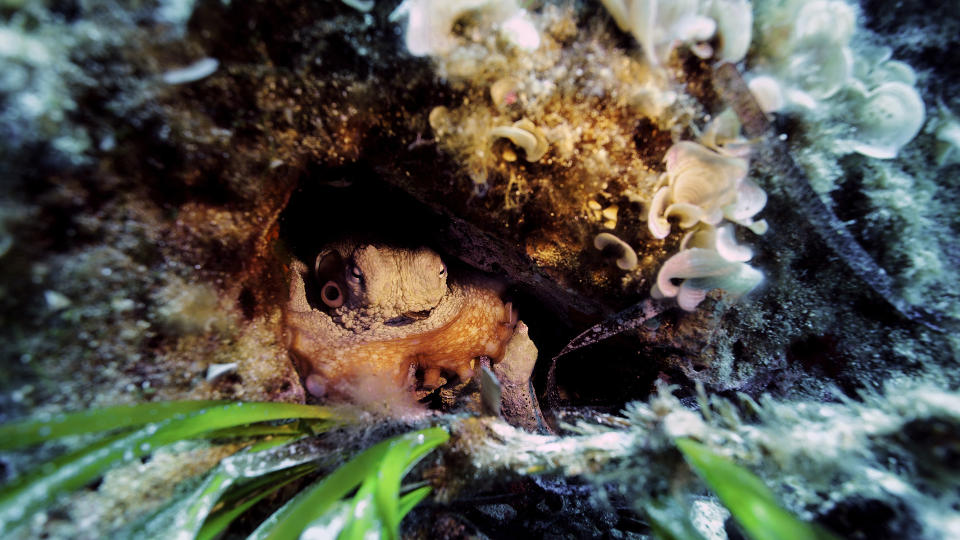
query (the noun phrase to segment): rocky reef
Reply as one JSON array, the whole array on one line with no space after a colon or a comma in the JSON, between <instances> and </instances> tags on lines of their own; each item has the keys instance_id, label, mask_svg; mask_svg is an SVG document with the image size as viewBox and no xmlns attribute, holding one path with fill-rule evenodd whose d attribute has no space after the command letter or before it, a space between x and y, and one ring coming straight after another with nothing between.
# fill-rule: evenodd
<instances>
[{"instance_id":1,"label":"rocky reef","mask_svg":"<svg viewBox=\"0 0 960 540\"><path fill-rule=\"evenodd\" d=\"M958 67L948 61L960 45L960 16L946 5L929 9L881 0L745 0L624 1L407 0L396 2L0 0L0 353L0 421L87 407L179 399L321 402L290 355L291 268L306 281L321 273L311 266L324 246L357 238L438 253L444 272L494 282L497 321L528 330L536 366L497 370L527 420L510 425L490 412L477 365L458 362L457 374L419 373L417 414L366 410L368 426L346 448L405 422L446 424L453 439L426 468L438 495L404 522L409 536L499 536L523 530L536 535L643 537L652 533L642 509L668 495L690 507L697 530L707 538L737 538L727 511L682 468L672 439L690 436L755 471L789 510L849 538L960 537L956 481L960 426L960 239L960 100ZM183 476L204 472L236 448L188 446L145 463L129 464L29 523L23 536L90 537L108 533L158 507ZM11 481L50 452L0 455L0 480ZM496 361L508 341L497 335ZM175 462L191 463L172 477Z\"/></svg>"}]
</instances>

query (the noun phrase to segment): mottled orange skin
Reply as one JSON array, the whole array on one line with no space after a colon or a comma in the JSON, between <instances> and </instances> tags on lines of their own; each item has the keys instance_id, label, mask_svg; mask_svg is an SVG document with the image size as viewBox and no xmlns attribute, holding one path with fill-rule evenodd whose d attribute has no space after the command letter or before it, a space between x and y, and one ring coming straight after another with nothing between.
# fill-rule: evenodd
<instances>
[{"instance_id":1,"label":"mottled orange skin","mask_svg":"<svg viewBox=\"0 0 960 540\"><path fill-rule=\"evenodd\" d=\"M506 344L512 335L517 320L510 304L504 304L500 297L501 287L491 281L479 280L464 284L452 284L445 297L426 319L407 326L393 327L375 324L359 331L345 328L336 322L336 317L307 304L303 288L303 279L311 278L303 265L297 261L291 273L291 298L286 315L286 323L290 336L289 347L312 394L334 399L350 395L349 386L366 377L390 379L399 388L414 390L415 381L412 376L418 370L423 370L423 388L430 389L439 386L441 377L454 374L463 382L471 380L475 358L486 355L496 362L502 358Z\"/></svg>"}]
</instances>

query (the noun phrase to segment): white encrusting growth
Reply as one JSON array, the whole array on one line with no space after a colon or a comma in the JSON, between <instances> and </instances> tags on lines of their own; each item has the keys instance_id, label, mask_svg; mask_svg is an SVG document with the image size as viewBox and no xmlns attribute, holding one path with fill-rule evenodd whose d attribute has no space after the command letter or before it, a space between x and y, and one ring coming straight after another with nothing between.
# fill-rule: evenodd
<instances>
[{"instance_id":1,"label":"white encrusting growth","mask_svg":"<svg viewBox=\"0 0 960 540\"><path fill-rule=\"evenodd\" d=\"M547 152L549 145L543 133L528 119L522 119L509 126L499 126L494 128L490 131L490 135L495 138L507 138L514 144L524 150L525 154L525 159L530 162L535 162L541 159Z\"/></svg>"},{"instance_id":2,"label":"white encrusting growth","mask_svg":"<svg viewBox=\"0 0 960 540\"><path fill-rule=\"evenodd\" d=\"M680 228L690 228L700 222L716 225L728 214L740 216L747 220L762 207L751 200L748 207L738 207L738 193L743 189L754 198L753 187L741 188L747 173L747 161L741 158L722 155L692 141L681 141L669 149L665 159L667 166L666 172L662 175L648 215L649 229L655 238L665 238L670 232L669 217L678 217Z\"/></svg>"},{"instance_id":3,"label":"white encrusting growth","mask_svg":"<svg viewBox=\"0 0 960 540\"><path fill-rule=\"evenodd\" d=\"M748 166L743 146L739 140L739 125L727 113L721 113L707 126L701 140L717 150L691 141L681 141L669 149L665 159L667 167L658 184L664 184L657 190L649 209L648 226L653 237L665 238L671 231L670 217L676 217L681 228L690 229L681 242L681 250L668 259L660 269L651 293L654 298L675 298L682 309L693 311L712 289L723 289L731 298L737 298L755 288L762 280L762 273L746 264L753 256L751 249L736 242L733 224L744 226L757 234L763 234L767 229L765 220L754 222L753 217L766 205L767 195L756 183L747 178Z\"/></svg>"},{"instance_id":4,"label":"white encrusting growth","mask_svg":"<svg viewBox=\"0 0 960 540\"><path fill-rule=\"evenodd\" d=\"M508 19L501 26L501 30L511 43L524 50L529 51L534 51L540 46L540 35L524 10L518 10Z\"/></svg>"},{"instance_id":5,"label":"white encrusting growth","mask_svg":"<svg viewBox=\"0 0 960 540\"><path fill-rule=\"evenodd\" d=\"M617 266L623 270L633 270L638 265L638 259L636 253L632 247L624 241L610 233L604 232L598 234L594 239L594 247L599 250L611 248L618 250Z\"/></svg>"},{"instance_id":6,"label":"white encrusting growth","mask_svg":"<svg viewBox=\"0 0 960 540\"><path fill-rule=\"evenodd\" d=\"M749 47L752 23L752 11L750 2L745 0L601 0L621 30L631 33L643 49L648 61L655 66L661 64L679 44L694 44L693 51L704 58L712 56L715 52L705 43L719 33L721 46L716 55L722 60L737 62L743 59Z\"/></svg>"},{"instance_id":7,"label":"white encrusting growth","mask_svg":"<svg viewBox=\"0 0 960 540\"><path fill-rule=\"evenodd\" d=\"M226 374L236 372L238 366L238 362L232 362L230 363L220 363L210 364L207 368L206 377L206 381L211 382Z\"/></svg>"},{"instance_id":8,"label":"white encrusting growth","mask_svg":"<svg viewBox=\"0 0 960 540\"><path fill-rule=\"evenodd\" d=\"M539 34L524 10L520 8L515 0L404 0L390 16L391 22L406 18L405 44L409 52L416 56L443 56L454 50L460 42L452 32L453 27L457 20L470 12L492 24L498 26L504 38L524 50L535 50L540 44Z\"/></svg>"},{"instance_id":9,"label":"white encrusting growth","mask_svg":"<svg viewBox=\"0 0 960 540\"><path fill-rule=\"evenodd\" d=\"M353 8L363 13L366 13L371 11L375 5L374 0L341 0L344 4Z\"/></svg>"},{"instance_id":10,"label":"white encrusting growth","mask_svg":"<svg viewBox=\"0 0 960 540\"><path fill-rule=\"evenodd\" d=\"M199 60L185 67L168 71L164 73L161 77L164 83L171 85L183 84L197 81L212 75L219 67L219 61L214 58L207 57Z\"/></svg>"},{"instance_id":11,"label":"white encrusting growth","mask_svg":"<svg viewBox=\"0 0 960 540\"><path fill-rule=\"evenodd\" d=\"M901 82L887 82L866 93L859 89L854 91L857 97L857 104L850 122L853 128L853 133L849 143L854 151L867 156L882 159L889 159L895 157L900 148L913 139L920 130L924 122L925 110L923 102L913 87Z\"/></svg>"},{"instance_id":12,"label":"white encrusting growth","mask_svg":"<svg viewBox=\"0 0 960 540\"><path fill-rule=\"evenodd\" d=\"M738 298L753 289L762 282L763 274L745 263L726 259L716 249L698 248L689 248L679 252L666 261L659 271L656 283L650 293L655 298L665 298L676 297L679 306L684 310L693 311L712 289L721 289L733 298ZM677 286L672 280L684 280Z\"/></svg>"},{"instance_id":13,"label":"white encrusting growth","mask_svg":"<svg viewBox=\"0 0 960 540\"><path fill-rule=\"evenodd\" d=\"M925 117L925 107L915 88L916 76L909 65L891 59L891 50L885 47L861 47L855 53L851 44L857 29L856 10L842 0L825 0L806 2L795 0L769 10L761 25L767 28L759 48L757 66L749 76L749 88L763 111L768 113L791 108L846 125L848 134L837 143L841 151L858 153L880 159L890 159L920 131Z\"/></svg>"}]
</instances>

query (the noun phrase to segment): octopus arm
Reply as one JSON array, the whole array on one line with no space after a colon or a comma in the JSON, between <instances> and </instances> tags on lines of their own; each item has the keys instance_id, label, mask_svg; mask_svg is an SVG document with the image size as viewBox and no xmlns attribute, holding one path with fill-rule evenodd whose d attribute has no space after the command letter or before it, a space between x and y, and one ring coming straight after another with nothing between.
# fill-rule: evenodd
<instances>
[{"instance_id":1,"label":"octopus arm","mask_svg":"<svg viewBox=\"0 0 960 540\"><path fill-rule=\"evenodd\" d=\"M463 381L469 381L473 374L473 361L477 356L487 355L495 362L501 359L516 322L516 318L510 306L503 303L496 292L480 288L471 288L466 296L467 300L460 311L445 324L427 332L390 340L368 342L345 348L341 356L352 364L351 372L358 370L395 376L398 384L404 384L411 363L424 371L424 382L427 387L438 384L441 372L455 373Z\"/></svg>"}]
</instances>

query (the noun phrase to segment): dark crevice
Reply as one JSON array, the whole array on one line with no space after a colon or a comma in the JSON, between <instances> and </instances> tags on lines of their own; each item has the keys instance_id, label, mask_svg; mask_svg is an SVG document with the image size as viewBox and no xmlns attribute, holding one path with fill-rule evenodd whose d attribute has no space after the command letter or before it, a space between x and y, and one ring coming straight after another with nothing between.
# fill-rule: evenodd
<instances>
[{"instance_id":1,"label":"dark crevice","mask_svg":"<svg viewBox=\"0 0 960 540\"><path fill-rule=\"evenodd\" d=\"M244 287L241 291L238 298L238 302L245 319L250 321L256 315L257 305L257 300L256 296L250 288Z\"/></svg>"},{"instance_id":2,"label":"dark crevice","mask_svg":"<svg viewBox=\"0 0 960 540\"><path fill-rule=\"evenodd\" d=\"M906 507L900 502L891 502L855 496L834 505L830 511L820 517L816 520L841 537L856 540L874 540L907 538L916 537L922 528Z\"/></svg>"},{"instance_id":3,"label":"dark crevice","mask_svg":"<svg viewBox=\"0 0 960 540\"><path fill-rule=\"evenodd\" d=\"M378 242L406 246L424 245L436 249L436 236L441 227L442 218L404 193L381 180L372 170L361 164L351 164L340 167L309 166L302 175L298 186L280 217L280 236L296 258L306 262L313 260L322 247L334 241L346 238L374 240Z\"/></svg>"},{"instance_id":4,"label":"dark crevice","mask_svg":"<svg viewBox=\"0 0 960 540\"><path fill-rule=\"evenodd\" d=\"M280 238L293 256L310 266L320 250L329 243L346 238L412 247L427 246L439 252L450 267L451 276L479 272L460 261L441 247L449 244L443 236L447 230L447 217L437 214L421 203L383 180L373 170L362 164L349 164L341 167L310 166L306 169L280 218ZM638 359L636 336L624 336L565 359L559 367L560 381L570 404L578 403L604 407L614 411L629 401L647 398L662 367L652 359L663 356L663 351L644 350ZM539 359L533 383L539 394L544 390L550 360L571 338L571 330L561 323L555 311L538 299L538 291L522 284L512 283L509 276L500 272L493 275L509 284L504 299L513 302L539 351ZM313 305L321 307L316 284L308 283L308 293L313 292ZM610 380L629 381L625 384L610 385Z\"/></svg>"}]
</instances>

